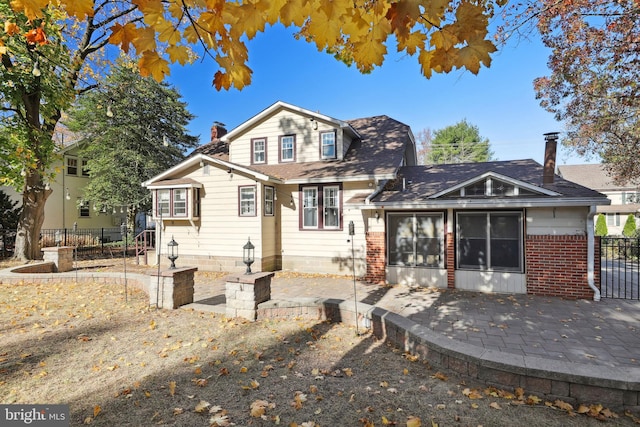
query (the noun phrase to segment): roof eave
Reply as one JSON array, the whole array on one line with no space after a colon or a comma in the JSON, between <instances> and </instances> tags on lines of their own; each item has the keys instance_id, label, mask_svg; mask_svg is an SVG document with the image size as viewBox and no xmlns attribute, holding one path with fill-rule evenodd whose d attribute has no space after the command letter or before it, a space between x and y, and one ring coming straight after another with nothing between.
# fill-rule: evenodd
<instances>
[{"instance_id":1,"label":"roof eave","mask_svg":"<svg viewBox=\"0 0 640 427\"><path fill-rule=\"evenodd\" d=\"M391 173L385 174L372 174L354 175L346 177L344 176L331 176L319 178L301 178L287 179L283 181L286 184L316 184L342 182L354 182L376 180L374 181L387 180L395 178L395 174Z\"/></svg>"},{"instance_id":2,"label":"roof eave","mask_svg":"<svg viewBox=\"0 0 640 427\"><path fill-rule=\"evenodd\" d=\"M171 168L152 178L142 183L141 186L149 188L155 182L161 181L165 179L204 161L243 173L262 181L278 183L282 183L283 181L279 179L247 168L236 164L213 157L201 153L187 159Z\"/></svg>"},{"instance_id":3,"label":"roof eave","mask_svg":"<svg viewBox=\"0 0 640 427\"><path fill-rule=\"evenodd\" d=\"M450 208L455 209L484 209L507 208L559 207L582 207L605 205L609 205L611 200L599 198L554 198L552 199L544 198L542 199L519 199L514 201L501 199L499 200L475 199L413 201L401 202L382 202L372 201L369 205L360 207L363 209L377 209L381 208L390 209L446 209Z\"/></svg>"}]
</instances>

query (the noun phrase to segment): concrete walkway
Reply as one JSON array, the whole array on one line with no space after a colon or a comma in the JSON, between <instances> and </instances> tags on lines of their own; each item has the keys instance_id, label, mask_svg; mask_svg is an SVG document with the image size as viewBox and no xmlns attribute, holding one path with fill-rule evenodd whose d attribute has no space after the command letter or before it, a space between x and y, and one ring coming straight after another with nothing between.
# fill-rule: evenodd
<instances>
[{"instance_id":1,"label":"concrete walkway","mask_svg":"<svg viewBox=\"0 0 640 427\"><path fill-rule=\"evenodd\" d=\"M445 336L455 340L498 351L523 356L531 356L567 362L607 367L640 367L640 301L603 299L599 302L524 295L485 294L472 292L403 286L380 286L356 281L354 298L354 281L348 277L332 276L304 276L281 273L272 280L272 299L285 301L312 297L341 299L347 301L358 301L394 312ZM195 303L184 307L225 313L224 279L202 280L196 278Z\"/></svg>"}]
</instances>

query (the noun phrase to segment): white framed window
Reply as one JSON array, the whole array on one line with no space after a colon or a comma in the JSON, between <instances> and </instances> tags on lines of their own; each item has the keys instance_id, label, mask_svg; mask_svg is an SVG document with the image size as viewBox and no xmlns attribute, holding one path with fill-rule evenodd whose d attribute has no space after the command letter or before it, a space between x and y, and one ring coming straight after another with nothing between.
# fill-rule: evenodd
<instances>
[{"instance_id":1,"label":"white framed window","mask_svg":"<svg viewBox=\"0 0 640 427\"><path fill-rule=\"evenodd\" d=\"M302 217L302 228L318 228L318 187L305 187L302 191L302 204L303 208Z\"/></svg>"},{"instance_id":2,"label":"white framed window","mask_svg":"<svg viewBox=\"0 0 640 427\"><path fill-rule=\"evenodd\" d=\"M252 139L251 144L252 142L252 163L259 164L266 163L266 138L260 138L258 139Z\"/></svg>"},{"instance_id":3,"label":"white framed window","mask_svg":"<svg viewBox=\"0 0 640 427\"><path fill-rule=\"evenodd\" d=\"M445 258L444 251L445 245L444 240L445 236L444 229L444 213L431 213L389 213L387 219L387 230L388 264L399 266L443 268Z\"/></svg>"},{"instance_id":4,"label":"white framed window","mask_svg":"<svg viewBox=\"0 0 640 427\"><path fill-rule=\"evenodd\" d=\"M273 216L274 214L275 191L274 187L270 186L264 186L264 216Z\"/></svg>"},{"instance_id":5,"label":"white framed window","mask_svg":"<svg viewBox=\"0 0 640 427\"><path fill-rule=\"evenodd\" d=\"M173 218L177 219L200 218L200 187L184 187L182 188L165 188L155 190L155 218L159 218L168 219Z\"/></svg>"},{"instance_id":6,"label":"white framed window","mask_svg":"<svg viewBox=\"0 0 640 427\"><path fill-rule=\"evenodd\" d=\"M185 188L173 189L173 216L178 217L183 217L187 215L187 189Z\"/></svg>"},{"instance_id":7,"label":"white framed window","mask_svg":"<svg viewBox=\"0 0 640 427\"><path fill-rule=\"evenodd\" d=\"M483 270L493 270L519 272L523 272L523 256L524 248L523 237L522 212L495 212L457 212L457 267L462 269Z\"/></svg>"},{"instance_id":8,"label":"white framed window","mask_svg":"<svg viewBox=\"0 0 640 427\"><path fill-rule=\"evenodd\" d=\"M323 132L320 134L321 146L321 159L336 159L336 134L333 130L329 132Z\"/></svg>"},{"instance_id":9,"label":"white framed window","mask_svg":"<svg viewBox=\"0 0 640 427\"><path fill-rule=\"evenodd\" d=\"M617 213L607 213L606 216L606 220L607 226L620 226L620 215Z\"/></svg>"},{"instance_id":10,"label":"white framed window","mask_svg":"<svg viewBox=\"0 0 640 427\"><path fill-rule=\"evenodd\" d=\"M240 186L239 189L239 216L256 216L256 186Z\"/></svg>"},{"instance_id":11,"label":"white framed window","mask_svg":"<svg viewBox=\"0 0 640 427\"><path fill-rule=\"evenodd\" d=\"M323 225L325 229L330 228L340 228L340 194L338 186L325 186L323 189Z\"/></svg>"},{"instance_id":12,"label":"white framed window","mask_svg":"<svg viewBox=\"0 0 640 427\"><path fill-rule=\"evenodd\" d=\"M331 185L307 186L300 186L300 206L302 206L300 214L300 229L335 230L342 230L342 190L340 184L329 184Z\"/></svg>"},{"instance_id":13,"label":"white framed window","mask_svg":"<svg viewBox=\"0 0 640 427\"><path fill-rule=\"evenodd\" d=\"M77 175L78 173L78 159L74 157L67 157L67 165L66 169L67 175Z\"/></svg>"},{"instance_id":14,"label":"white framed window","mask_svg":"<svg viewBox=\"0 0 640 427\"><path fill-rule=\"evenodd\" d=\"M171 192L169 189L157 190L157 211L160 216L166 217L170 216Z\"/></svg>"},{"instance_id":15,"label":"white framed window","mask_svg":"<svg viewBox=\"0 0 640 427\"><path fill-rule=\"evenodd\" d=\"M286 135L280 137L280 162L291 162L295 161L295 156L296 146L295 135Z\"/></svg>"}]
</instances>

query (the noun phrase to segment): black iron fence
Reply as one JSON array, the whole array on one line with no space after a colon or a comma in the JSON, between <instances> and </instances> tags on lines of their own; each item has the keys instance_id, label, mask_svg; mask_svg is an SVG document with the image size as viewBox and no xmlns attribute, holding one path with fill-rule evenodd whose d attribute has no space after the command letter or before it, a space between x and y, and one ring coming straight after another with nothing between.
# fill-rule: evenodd
<instances>
[{"instance_id":1,"label":"black iron fence","mask_svg":"<svg viewBox=\"0 0 640 427\"><path fill-rule=\"evenodd\" d=\"M127 251L134 251L134 237L130 232L127 236L126 241L122 238L120 226L112 228L97 228L79 229L75 230L71 228L57 229L42 229L40 235L40 247L65 246L72 246L77 248L77 257L107 256L122 254L124 244L127 244ZM15 242L16 230L0 230L0 257L6 258L12 256Z\"/></svg>"},{"instance_id":2,"label":"black iron fence","mask_svg":"<svg viewBox=\"0 0 640 427\"><path fill-rule=\"evenodd\" d=\"M601 297L628 299L640 299L640 239L634 238L621 238L603 237L601 241Z\"/></svg>"}]
</instances>

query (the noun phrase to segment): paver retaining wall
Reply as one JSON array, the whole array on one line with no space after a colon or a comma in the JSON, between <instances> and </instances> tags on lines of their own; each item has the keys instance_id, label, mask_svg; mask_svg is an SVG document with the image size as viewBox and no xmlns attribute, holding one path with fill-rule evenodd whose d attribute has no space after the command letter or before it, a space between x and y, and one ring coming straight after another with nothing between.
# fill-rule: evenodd
<instances>
[{"instance_id":1,"label":"paver retaining wall","mask_svg":"<svg viewBox=\"0 0 640 427\"><path fill-rule=\"evenodd\" d=\"M418 356L434 367L451 370L465 377L486 385L508 390L522 387L526 393L536 395L550 401L559 399L574 405L581 403L602 405L616 411L631 409L636 411L640 409L640 368L618 368L595 365L579 364L501 352L450 339L395 313L358 302L359 326L370 328L376 337L402 350ZM355 304L343 300L303 298L290 301L268 301L258 306L258 319L278 317L299 317L355 324Z\"/></svg>"}]
</instances>

